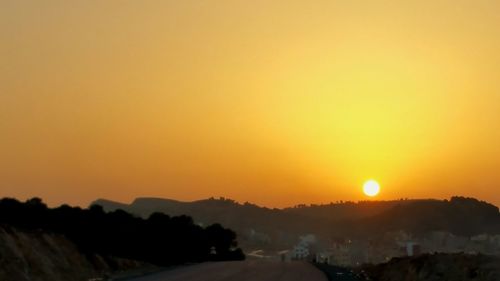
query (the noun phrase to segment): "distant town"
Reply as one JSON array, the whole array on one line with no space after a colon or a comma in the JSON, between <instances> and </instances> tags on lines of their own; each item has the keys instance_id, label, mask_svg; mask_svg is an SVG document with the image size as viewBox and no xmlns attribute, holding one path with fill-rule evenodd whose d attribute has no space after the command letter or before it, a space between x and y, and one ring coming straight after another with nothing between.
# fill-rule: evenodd
<instances>
[{"instance_id":1,"label":"distant town","mask_svg":"<svg viewBox=\"0 0 500 281\"><path fill-rule=\"evenodd\" d=\"M122 209L146 218L155 211L173 215L189 214L201 226L216 222L229 226L237 232L239 245L243 248L248 259L263 259L281 261L302 260L313 261L342 266L355 266L386 262L395 257L410 257L425 253L448 253L483 254L500 256L500 215L497 206L473 198L453 197L448 200L436 200L432 199L381 201L337 202L324 205L299 205L291 208L279 209L269 209L246 202L241 204L233 200L221 197L191 202L183 202L169 199L153 198L139 198L130 204L126 204L105 200L97 200L93 204L101 205L107 211Z\"/></svg>"},{"instance_id":2,"label":"distant town","mask_svg":"<svg viewBox=\"0 0 500 281\"><path fill-rule=\"evenodd\" d=\"M500 256L500 234L493 235L483 234L470 237L458 236L448 232L435 231L416 237L404 231L387 232L382 239L372 240L342 238L332 239L328 241L322 241L313 234L301 236L297 244L290 249L274 252L267 252L263 250L257 250L247 254L248 258L279 260L283 261L300 260L312 261L342 266L358 266L364 264L376 264L388 261L395 257L410 257L425 253L450 253L483 254Z\"/></svg>"}]
</instances>

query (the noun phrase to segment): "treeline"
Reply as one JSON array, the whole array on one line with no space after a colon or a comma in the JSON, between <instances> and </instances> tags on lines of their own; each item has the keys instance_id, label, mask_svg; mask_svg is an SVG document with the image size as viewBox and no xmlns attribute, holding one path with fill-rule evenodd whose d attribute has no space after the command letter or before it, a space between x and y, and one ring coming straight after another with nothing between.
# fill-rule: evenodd
<instances>
[{"instance_id":1,"label":"treeline","mask_svg":"<svg viewBox=\"0 0 500 281\"><path fill-rule=\"evenodd\" d=\"M378 234L382 235L387 232L403 230L414 235L424 235L429 232L434 231L442 231L449 232L455 235L469 237L481 234L500 234L500 215L498 207L476 199L456 196L448 200L413 200L407 201L375 216L351 222L352 233L369 233L373 236Z\"/></svg>"},{"instance_id":2,"label":"treeline","mask_svg":"<svg viewBox=\"0 0 500 281\"><path fill-rule=\"evenodd\" d=\"M237 248L236 233L218 224L214 224L204 228L195 224L191 217L185 216L172 217L159 213L153 213L147 220L132 215L122 210L118 210L106 213L101 206L95 205L87 209L65 205L55 208L49 208L38 197L23 202L9 198L0 199L0 224L6 225L29 231L35 231L40 230L62 234L75 243L81 251L87 254L96 254L126 258L147 262L161 266L215 260L241 260L245 258L241 249Z\"/></svg>"}]
</instances>

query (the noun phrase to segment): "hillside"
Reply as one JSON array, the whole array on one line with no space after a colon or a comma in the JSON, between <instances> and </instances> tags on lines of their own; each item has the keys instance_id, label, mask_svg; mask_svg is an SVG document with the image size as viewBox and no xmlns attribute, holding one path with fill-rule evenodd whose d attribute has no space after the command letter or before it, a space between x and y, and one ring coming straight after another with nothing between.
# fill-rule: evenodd
<instances>
[{"instance_id":1,"label":"hillside","mask_svg":"<svg viewBox=\"0 0 500 281\"><path fill-rule=\"evenodd\" d=\"M363 238L368 232L371 236L389 231L402 230L416 234L428 231L445 231L459 235L473 235L485 233L500 233L500 214L496 206L472 198L454 197L449 200L436 200L430 199L420 200L371 201L333 203L324 205L300 205L292 208L278 209L270 209L247 203L241 204L229 199L209 199L191 202L183 202L169 199L149 198L138 198L130 204L119 203L106 200L97 200L91 204L102 205L105 210L109 211L121 208L132 213L145 217L154 212L161 212L171 215L177 215L186 214L193 217L196 223L207 224L218 222L228 226L237 232L242 245L248 247L262 247L273 248L288 247L295 242L298 236L308 233L313 233L326 239L333 237L346 236Z\"/></svg>"},{"instance_id":2,"label":"hillside","mask_svg":"<svg viewBox=\"0 0 500 281\"><path fill-rule=\"evenodd\" d=\"M372 217L362 219L356 222L354 229L368 231L373 234L380 234L386 231L391 231L404 230L416 235L431 231L446 231L461 236L471 236L486 233L500 233L500 216L498 207L484 202L469 198L458 197L454 197L449 200L440 201L438 200L432 200L412 201L405 204L399 204L388 210Z\"/></svg>"},{"instance_id":3,"label":"hillside","mask_svg":"<svg viewBox=\"0 0 500 281\"><path fill-rule=\"evenodd\" d=\"M362 269L372 280L377 281L439 281L443 280L456 281L496 281L500 280L500 258L488 256L480 255L450 254L435 254L431 255L427 254L416 257L395 258L387 263L371 266L366 266Z\"/></svg>"},{"instance_id":4,"label":"hillside","mask_svg":"<svg viewBox=\"0 0 500 281\"><path fill-rule=\"evenodd\" d=\"M223 225L231 225L231 229L237 230L240 244L250 246L255 243L260 244L266 244L270 239L281 242L273 246L280 247L284 247L295 242L296 234L304 231L304 229L313 229L312 225L308 224L306 227L298 222L302 221L301 216L285 212L284 210L263 208L249 203L241 204L228 199L209 199L190 202L182 202L168 199L150 198L138 198L128 205L107 200L98 200L92 203L92 205L101 205L105 211L112 211L120 208L126 211L143 217L147 217L155 212L159 212L174 216L188 214L200 225L206 225L214 223L219 223Z\"/></svg>"},{"instance_id":5,"label":"hillside","mask_svg":"<svg viewBox=\"0 0 500 281\"><path fill-rule=\"evenodd\" d=\"M61 235L38 231L31 232L23 231L10 227L4 226L0 226L0 280L5 281L42 281L46 280L57 281L65 281L69 280L80 281L86 281L92 278L102 277L116 272L120 270L132 269L144 265L141 263L123 259L111 258L104 258L98 255L84 255L73 242Z\"/></svg>"}]
</instances>

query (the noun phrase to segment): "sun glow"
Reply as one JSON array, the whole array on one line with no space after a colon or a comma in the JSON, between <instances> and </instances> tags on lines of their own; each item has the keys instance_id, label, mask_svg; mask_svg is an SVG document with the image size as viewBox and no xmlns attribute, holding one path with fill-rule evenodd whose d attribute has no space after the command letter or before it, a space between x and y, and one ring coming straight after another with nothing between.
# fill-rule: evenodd
<instances>
[{"instance_id":1,"label":"sun glow","mask_svg":"<svg viewBox=\"0 0 500 281\"><path fill-rule=\"evenodd\" d=\"M363 184L363 191L365 195L372 197L377 196L380 191L380 187L379 183L374 180L369 180Z\"/></svg>"},{"instance_id":2,"label":"sun glow","mask_svg":"<svg viewBox=\"0 0 500 281\"><path fill-rule=\"evenodd\" d=\"M39 0L0 1L0 53L4 54L0 71L0 163L0 195L25 199L40 195L51 206L65 204L86 206L98 197L127 202L137 197L149 196L191 201L222 195L240 202L246 201L272 208L283 208L307 202L316 204L340 200L412 198L444 198L455 195L481 198L500 206L500 113L500 51L500 1L397 1L312 1L287 1L287 8L279 1L222 0L213 5L205 1L151 1L146 5L139 1L56 1L42 7ZM377 195L365 191L364 183L376 179L384 189Z\"/></svg>"}]
</instances>

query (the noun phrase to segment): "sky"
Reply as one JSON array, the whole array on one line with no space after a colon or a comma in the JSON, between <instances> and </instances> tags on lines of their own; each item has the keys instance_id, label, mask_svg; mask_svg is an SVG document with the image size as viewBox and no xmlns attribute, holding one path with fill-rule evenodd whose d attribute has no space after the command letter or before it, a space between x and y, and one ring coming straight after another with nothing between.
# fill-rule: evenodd
<instances>
[{"instance_id":1,"label":"sky","mask_svg":"<svg viewBox=\"0 0 500 281\"><path fill-rule=\"evenodd\" d=\"M382 185L378 200L406 198L448 198L454 195L471 196L500 206L500 2L495 0L360 0L272 1L264 0L164 1L96 0L76 1L0 0L0 195L25 199L38 195L51 205L66 203L85 206L98 197L127 202L142 196L192 200L221 196L271 207L281 207L304 203L326 203L339 200L367 200L362 191L362 183L373 178Z\"/></svg>"}]
</instances>

